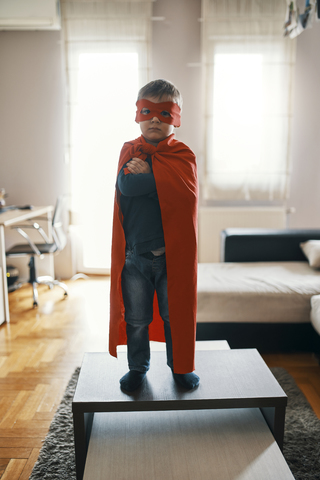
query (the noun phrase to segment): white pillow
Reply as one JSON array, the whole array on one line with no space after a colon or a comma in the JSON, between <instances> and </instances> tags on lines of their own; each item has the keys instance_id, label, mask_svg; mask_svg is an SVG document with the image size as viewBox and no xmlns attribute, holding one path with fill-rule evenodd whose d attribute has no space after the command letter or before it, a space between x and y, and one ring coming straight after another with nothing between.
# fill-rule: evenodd
<instances>
[{"instance_id":1,"label":"white pillow","mask_svg":"<svg viewBox=\"0 0 320 480\"><path fill-rule=\"evenodd\" d=\"M307 258L310 266L316 268L320 268L320 240L310 240L308 241L300 244L300 246L303 252Z\"/></svg>"}]
</instances>

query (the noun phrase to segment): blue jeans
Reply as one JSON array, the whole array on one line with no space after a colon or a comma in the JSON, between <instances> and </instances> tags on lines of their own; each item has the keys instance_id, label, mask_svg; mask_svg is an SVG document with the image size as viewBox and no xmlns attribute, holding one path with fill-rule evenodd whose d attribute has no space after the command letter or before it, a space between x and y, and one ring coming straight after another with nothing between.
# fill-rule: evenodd
<instances>
[{"instance_id":1,"label":"blue jeans","mask_svg":"<svg viewBox=\"0 0 320 480\"><path fill-rule=\"evenodd\" d=\"M154 256L150 251L146 254L138 255L134 254L131 250L126 250L126 258L124 267L122 273L122 289L125 312L128 360L129 369L144 372L148 371L150 363L149 326L153 319L153 302L155 290L157 294L160 315L164 323L164 330L166 342L167 358L167 363L173 370L172 340L169 319L167 287L167 280L166 261L165 254L158 256Z\"/></svg>"}]
</instances>

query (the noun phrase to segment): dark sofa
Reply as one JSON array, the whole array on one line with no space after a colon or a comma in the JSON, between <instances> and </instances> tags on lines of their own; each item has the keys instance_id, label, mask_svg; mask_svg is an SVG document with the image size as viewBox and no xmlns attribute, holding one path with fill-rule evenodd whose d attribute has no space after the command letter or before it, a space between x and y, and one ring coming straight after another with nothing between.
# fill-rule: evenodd
<instances>
[{"instance_id":1,"label":"dark sofa","mask_svg":"<svg viewBox=\"0 0 320 480\"><path fill-rule=\"evenodd\" d=\"M259 293L257 293L256 321L242 322L224 321L202 322L200 313L197 325L197 340L227 340L231 348L256 348L262 352L273 352L306 351L320 352L320 336L313 327L308 318L304 318L302 322L291 323L278 321L274 323L265 322L259 318ZM266 269L270 264L266 262L288 262L287 266L293 264L289 262L299 262L303 268L310 268L300 247L301 243L311 239L320 241L320 230L301 230L240 229L234 228L225 230L221 234L221 262L229 263L226 267L238 264L245 266L253 262L257 262L263 267L265 261ZM222 264L209 264L203 265L199 264L200 285L202 276L209 267L217 276L221 271ZM320 281L320 271L317 279L318 272L311 272L316 281ZM198 292L198 300L202 298L203 292ZM230 305L232 302L232 292L230 292ZM315 290L314 294L320 293Z\"/></svg>"},{"instance_id":2,"label":"dark sofa","mask_svg":"<svg viewBox=\"0 0 320 480\"><path fill-rule=\"evenodd\" d=\"M221 232L221 244L220 261L225 262L259 262L282 261L307 261L300 247L300 243L304 242L311 239L320 240L320 230L316 229L290 229L282 230L260 229L248 229L230 228Z\"/></svg>"}]
</instances>

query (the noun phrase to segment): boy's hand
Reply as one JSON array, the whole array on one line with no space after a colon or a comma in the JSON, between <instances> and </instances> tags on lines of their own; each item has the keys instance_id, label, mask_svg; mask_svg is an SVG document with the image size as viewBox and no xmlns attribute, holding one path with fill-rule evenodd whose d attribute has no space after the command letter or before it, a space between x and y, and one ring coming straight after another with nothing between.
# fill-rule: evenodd
<instances>
[{"instance_id":1,"label":"boy's hand","mask_svg":"<svg viewBox=\"0 0 320 480\"><path fill-rule=\"evenodd\" d=\"M142 160L138 158L134 157L126 165L130 173L134 174L147 173L151 173L151 169L148 163L148 162Z\"/></svg>"}]
</instances>

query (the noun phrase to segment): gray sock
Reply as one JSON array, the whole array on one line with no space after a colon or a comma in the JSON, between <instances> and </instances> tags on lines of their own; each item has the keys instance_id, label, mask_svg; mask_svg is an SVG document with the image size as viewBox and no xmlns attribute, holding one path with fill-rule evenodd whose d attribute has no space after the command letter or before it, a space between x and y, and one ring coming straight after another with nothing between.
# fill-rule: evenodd
<instances>
[{"instance_id":1,"label":"gray sock","mask_svg":"<svg viewBox=\"0 0 320 480\"><path fill-rule=\"evenodd\" d=\"M123 376L120 380L120 384L123 389L130 392L135 390L140 386L143 381L145 377L147 372L142 372L135 370L130 370L128 373Z\"/></svg>"},{"instance_id":2,"label":"gray sock","mask_svg":"<svg viewBox=\"0 0 320 480\"><path fill-rule=\"evenodd\" d=\"M183 386L184 388L189 390L194 388L199 385L200 381L200 379L195 373L191 372L192 373L181 374L173 373L173 376L176 382Z\"/></svg>"}]
</instances>

